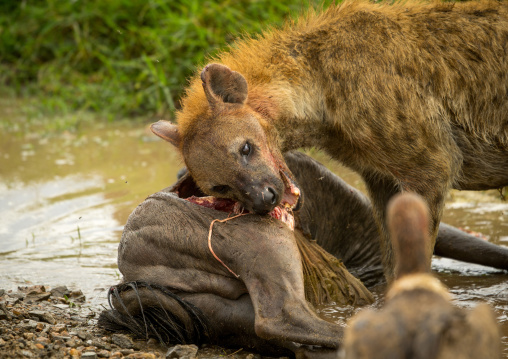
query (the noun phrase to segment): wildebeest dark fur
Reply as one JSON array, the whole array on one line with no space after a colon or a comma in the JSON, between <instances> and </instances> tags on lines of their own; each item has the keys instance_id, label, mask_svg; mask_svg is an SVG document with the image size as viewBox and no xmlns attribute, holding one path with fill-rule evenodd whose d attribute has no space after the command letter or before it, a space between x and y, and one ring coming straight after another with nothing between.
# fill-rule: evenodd
<instances>
[{"instance_id":1,"label":"wildebeest dark fur","mask_svg":"<svg viewBox=\"0 0 508 359\"><path fill-rule=\"evenodd\" d=\"M294 242L294 235L303 234L315 239L324 249L341 259L350 271L371 287L384 281L377 230L368 199L317 162L300 153L287 154L286 159L305 196L304 204L298 213L297 228L294 233L283 224L273 219L255 215L245 216L214 227L213 246L215 253L241 278L236 278L214 259L207 246L208 229L213 218L225 218L228 214L200 207L180 198L168 188L151 196L133 212L125 228L119 250L119 268L123 275L125 283L113 288L112 303L115 310L104 314L103 318L128 327L135 327L136 334L156 336L166 342L189 342L206 341L255 349L267 353L288 354L288 350L295 352L302 349L293 343L313 345L331 349L338 347L342 339L342 327L320 320L305 300L300 256ZM435 254L452 257L456 248L467 242L477 255L475 260L487 264L489 257L497 258L492 265L508 269L508 250L491 244L442 223ZM478 250L486 247L487 253Z\"/></svg>"}]
</instances>

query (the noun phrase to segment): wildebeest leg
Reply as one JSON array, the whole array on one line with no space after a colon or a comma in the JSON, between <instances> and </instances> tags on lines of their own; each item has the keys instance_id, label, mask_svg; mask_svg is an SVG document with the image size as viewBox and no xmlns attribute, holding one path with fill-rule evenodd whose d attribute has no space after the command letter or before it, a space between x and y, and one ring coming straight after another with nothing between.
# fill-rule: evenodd
<instances>
[{"instance_id":1,"label":"wildebeest leg","mask_svg":"<svg viewBox=\"0 0 508 359\"><path fill-rule=\"evenodd\" d=\"M279 239L274 237L260 238L246 243L243 249L248 254L241 257L223 247L218 247L216 251L218 255L226 261L236 265L233 269L239 274L248 290L253 305L255 316L255 332L259 337L269 340L280 340L284 342L295 342L300 344L317 345L332 348L337 348L342 340L342 328L338 325L327 322L319 318L311 308L305 298L302 263L296 244L293 240ZM236 263L232 262L236 257Z\"/></svg>"},{"instance_id":2,"label":"wildebeest leg","mask_svg":"<svg viewBox=\"0 0 508 359\"><path fill-rule=\"evenodd\" d=\"M217 338L217 343L226 346L237 346L257 349L261 352L273 355L288 355L280 348L285 348L297 354L297 357L316 357L323 359L329 354L336 358L336 351L324 348L316 349L312 349L305 346L299 346L283 337L276 337L270 340L262 339L256 335L254 323L255 321L255 314L251 299L247 293L236 300L232 300L209 294L186 294L181 297L186 301L202 309L203 314L209 319L209 325L211 333L220 333L220 338Z\"/></svg>"},{"instance_id":3,"label":"wildebeest leg","mask_svg":"<svg viewBox=\"0 0 508 359\"><path fill-rule=\"evenodd\" d=\"M113 306L122 316L115 315L114 311L100 314L103 326L107 328L114 324L126 327L141 337L156 336L163 342L199 343L204 341L219 345L250 348L273 355L286 356L292 351L298 356L325 359L328 355L336 353L334 348L311 348L297 344L292 339L293 335L276 336L271 339L264 339L258 336L256 328L256 312L249 295L245 294L236 299L228 299L211 293L174 293L166 288L156 285L140 282L129 282L112 288L111 299ZM309 332L308 335L322 335L315 332ZM299 315L292 312L291 317ZM301 318L306 322L310 318ZM285 316L281 309L280 315ZM291 333L293 328L288 328ZM285 323L290 327L291 323Z\"/></svg>"},{"instance_id":4,"label":"wildebeest leg","mask_svg":"<svg viewBox=\"0 0 508 359\"><path fill-rule=\"evenodd\" d=\"M508 270L508 248L493 244L466 233L452 226L441 222L434 252L436 255L472 263L495 267L496 268Z\"/></svg>"}]
</instances>

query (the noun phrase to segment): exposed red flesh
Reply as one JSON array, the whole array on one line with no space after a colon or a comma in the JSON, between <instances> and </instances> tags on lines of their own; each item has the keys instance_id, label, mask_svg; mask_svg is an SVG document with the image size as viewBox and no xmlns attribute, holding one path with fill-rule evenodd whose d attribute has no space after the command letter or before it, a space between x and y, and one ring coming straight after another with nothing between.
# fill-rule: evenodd
<instances>
[{"instance_id":1,"label":"exposed red flesh","mask_svg":"<svg viewBox=\"0 0 508 359\"><path fill-rule=\"evenodd\" d=\"M200 197L192 196L185 199L188 201L204 207L229 213L237 214L242 213L242 209L241 205L237 202L230 199L225 199L217 198L212 196ZM294 230L294 218L291 212L285 206L281 205L276 207L269 214L270 216L285 223L292 230ZM247 211L243 210L243 213L248 213Z\"/></svg>"},{"instance_id":2,"label":"exposed red flesh","mask_svg":"<svg viewBox=\"0 0 508 359\"><path fill-rule=\"evenodd\" d=\"M217 198L212 196L200 197L192 196L185 199L188 201L199 205L208 208L226 212L234 212L237 202L230 199L225 199Z\"/></svg>"},{"instance_id":3,"label":"exposed red flesh","mask_svg":"<svg viewBox=\"0 0 508 359\"><path fill-rule=\"evenodd\" d=\"M291 179L285 172L281 170L280 173L282 179L284 183L285 190L281 201L281 205L285 207L293 208L297 205L300 195L300 190Z\"/></svg>"}]
</instances>

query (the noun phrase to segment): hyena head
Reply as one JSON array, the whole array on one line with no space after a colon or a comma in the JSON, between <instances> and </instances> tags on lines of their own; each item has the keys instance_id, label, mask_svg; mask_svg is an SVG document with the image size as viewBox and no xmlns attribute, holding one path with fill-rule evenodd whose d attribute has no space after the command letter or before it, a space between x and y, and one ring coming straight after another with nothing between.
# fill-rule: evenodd
<instances>
[{"instance_id":1,"label":"hyena head","mask_svg":"<svg viewBox=\"0 0 508 359\"><path fill-rule=\"evenodd\" d=\"M265 215L279 205L295 209L299 203L300 193L279 149L276 130L262 116L247 105L248 86L245 77L223 65L211 64L202 69L201 78L208 105L208 109L205 114L186 123L183 132L178 127L166 121L160 121L152 125L152 131L156 134L179 148L190 173L201 190L206 194L221 198L229 198L240 202L246 210Z\"/></svg>"}]
</instances>

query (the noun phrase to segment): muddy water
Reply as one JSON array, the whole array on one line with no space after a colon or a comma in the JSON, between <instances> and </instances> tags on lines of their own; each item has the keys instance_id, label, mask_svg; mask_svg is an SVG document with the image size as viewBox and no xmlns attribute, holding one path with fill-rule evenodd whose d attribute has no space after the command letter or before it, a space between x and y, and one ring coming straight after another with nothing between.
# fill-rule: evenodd
<instances>
[{"instance_id":1,"label":"muddy water","mask_svg":"<svg viewBox=\"0 0 508 359\"><path fill-rule=\"evenodd\" d=\"M149 195L173 183L182 164L178 156L167 144L157 140L143 125L118 124L98 125L78 133L66 133L48 136L17 136L0 132L0 288L13 289L20 285L32 284L65 285L83 289L93 305L105 304L104 289L121 280L116 265L116 252L123 226L132 210ZM508 356L508 273L485 267L472 265L435 257L433 266L436 273L454 293L458 306L471 307L481 301L486 301L495 307L503 332L506 353ZM497 191L479 192L454 192L449 196L444 218L445 222L465 229L482 232L490 242L508 246L508 202L502 201ZM343 323L356 309L331 305L319 309L324 317ZM327 162L332 169L352 185L364 189L361 181L355 174L329 161L321 155L313 153L319 160Z\"/></svg>"}]
</instances>

